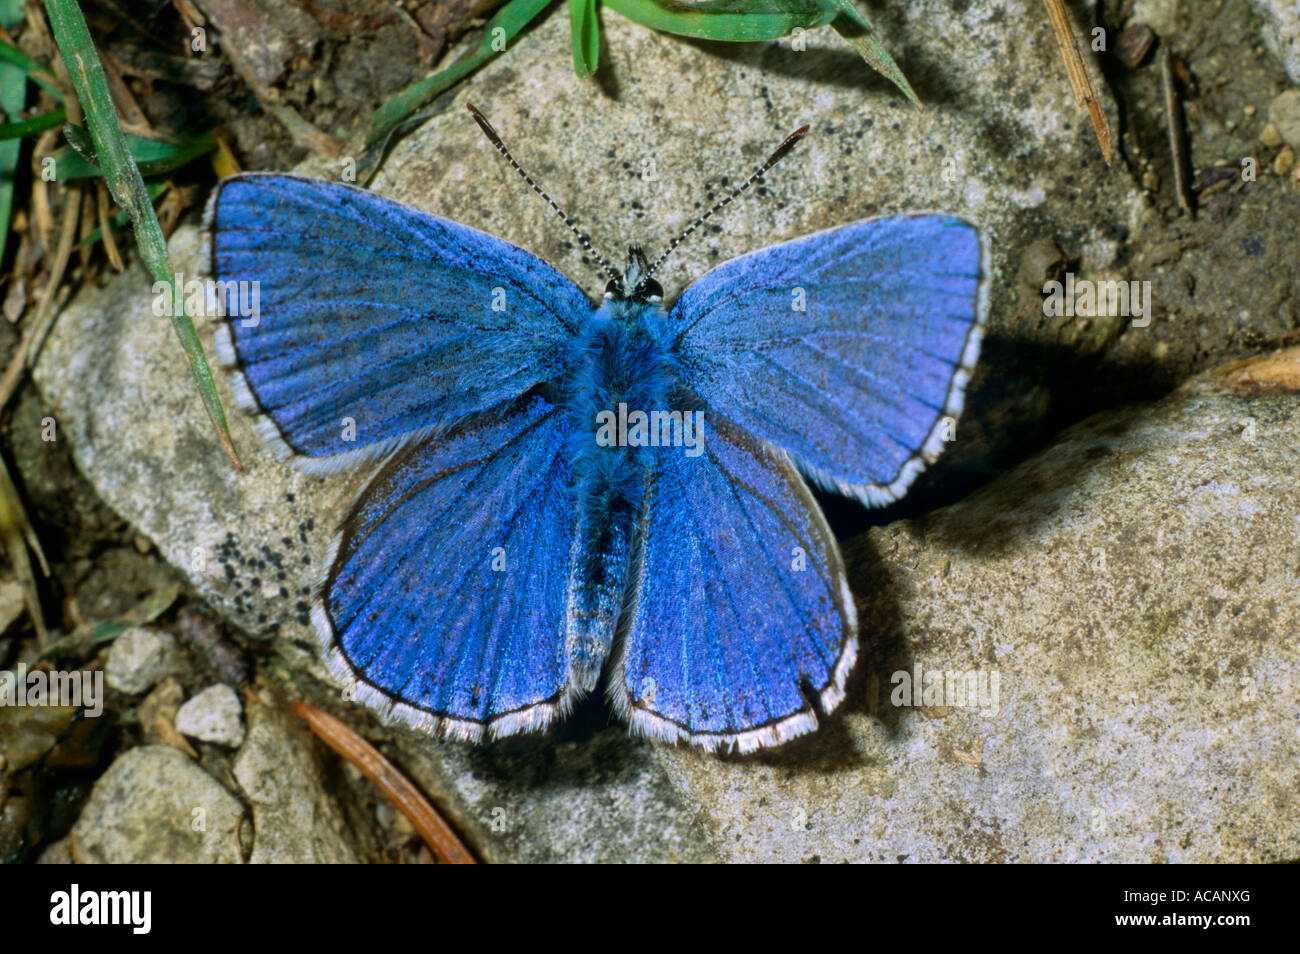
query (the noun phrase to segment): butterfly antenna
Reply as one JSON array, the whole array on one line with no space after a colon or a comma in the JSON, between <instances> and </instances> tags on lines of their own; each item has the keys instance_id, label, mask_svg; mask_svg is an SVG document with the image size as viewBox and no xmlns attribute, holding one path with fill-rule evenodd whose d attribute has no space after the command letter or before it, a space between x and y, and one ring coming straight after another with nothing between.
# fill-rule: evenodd
<instances>
[{"instance_id":1,"label":"butterfly antenna","mask_svg":"<svg viewBox=\"0 0 1300 954\"><path fill-rule=\"evenodd\" d=\"M755 172L740 185L732 190L699 217L671 241L665 249L649 268L647 274L653 274L671 253L702 224L742 194L752 185L757 182L792 149L796 142L808 132L810 127L806 124L790 134Z\"/></svg>"},{"instance_id":2,"label":"butterfly antenna","mask_svg":"<svg viewBox=\"0 0 1300 954\"><path fill-rule=\"evenodd\" d=\"M542 197L575 235L582 246L597 261L607 277L616 282L621 277L611 264L593 248L587 235L578 229L575 223L568 215L532 178L513 157L497 132L484 115L473 104L467 104L467 108L487 138L504 157L510 165L538 195Z\"/></svg>"}]
</instances>

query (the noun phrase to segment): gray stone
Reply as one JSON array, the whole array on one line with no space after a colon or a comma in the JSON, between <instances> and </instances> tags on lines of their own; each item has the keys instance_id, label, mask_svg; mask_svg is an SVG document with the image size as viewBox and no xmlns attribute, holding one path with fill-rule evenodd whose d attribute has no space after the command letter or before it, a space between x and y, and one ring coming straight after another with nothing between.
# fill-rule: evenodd
<instances>
[{"instance_id":1,"label":"gray stone","mask_svg":"<svg viewBox=\"0 0 1300 954\"><path fill-rule=\"evenodd\" d=\"M181 705L176 714L175 726L181 733L197 740L232 747L238 747L244 740L244 728L240 701L235 691L225 684L215 684L201 691Z\"/></svg>"},{"instance_id":2,"label":"gray stone","mask_svg":"<svg viewBox=\"0 0 1300 954\"><path fill-rule=\"evenodd\" d=\"M36 864L70 864L74 863L71 851L71 843L69 838L65 838L51 844L39 854L36 860Z\"/></svg>"},{"instance_id":3,"label":"gray stone","mask_svg":"<svg viewBox=\"0 0 1300 954\"><path fill-rule=\"evenodd\" d=\"M234 761L234 775L252 807L255 833L249 863L355 863L358 859L347 835L347 825L339 807L326 791L321 767L312 754L312 737L277 706L259 705L250 707L248 737Z\"/></svg>"},{"instance_id":4,"label":"gray stone","mask_svg":"<svg viewBox=\"0 0 1300 954\"><path fill-rule=\"evenodd\" d=\"M1293 83L1300 84L1300 5L1293 0L1254 0L1255 5L1263 20L1261 35L1265 46L1284 68Z\"/></svg>"},{"instance_id":5,"label":"gray stone","mask_svg":"<svg viewBox=\"0 0 1300 954\"><path fill-rule=\"evenodd\" d=\"M872 634L858 691L860 702L830 734L843 733L842 744L776 760L759 770L759 788L779 787L788 810L806 809L810 830L800 837L777 831L769 810L753 800L754 773L690 762L719 825L728 819L741 839L724 839L734 857L911 860L1124 861L1276 861L1300 856L1300 803L1289 795L1300 783L1295 703L1300 682L1300 558L1290 545L1300 527L1294 459L1300 436L1300 399L1293 395L1250 399L1182 393L1159 404L1102 414L1064 433L1053 446L967 499L924 518L874 529L847 545L864 632ZM892 677L920 665L923 670L998 673L1000 699L986 711L939 702L918 710L891 706ZM795 770L819 764L832 768L825 778Z\"/></svg>"},{"instance_id":6,"label":"gray stone","mask_svg":"<svg viewBox=\"0 0 1300 954\"><path fill-rule=\"evenodd\" d=\"M143 627L131 627L120 634L113 642L105 669L105 679L110 688L131 695L137 695L145 692L164 678L178 671L180 661L174 638L167 632Z\"/></svg>"},{"instance_id":7,"label":"gray stone","mask_svg":"<svg viewBox=\"0 0 1300 954\"><path fill-rule=\"evenodd\" d=\"M1298 530L1292 454L1300 435L1296 399L1186 396L1094 419L971 498L921 521L880 527L847 544L865 649L844 708L817 733L775 753L724 758L627 738L595 699L550 734L473 749L363 722L487 860L1245 860L1297 858L1295 699L1297 607L1290 542ZM669 299L714 263L763 245L877 213L939 207L980 221L993 253L991 339L1015 333L1018 251L1046 236L1068 235L1081 274L1113 267L1117 222L1139 232L1154 214L1121 175L1103 176L1093 133L1073 101L1045 24L1032 42L1006 24L1041 18L1039 6L1016 1L998 9L920 2L896 6L885 33L930 108L917 113L824 29L803 53L782 42L740 47L686 43L607 16L606 86L573 78L566 17L558 10L461 93L451 108L395 147L374 189L507 238L547 258L595 295L604 283L551 214L500 161L462 109L472 95L532 172L611 256L635 240L656 248L802 121L815 129L757 193L679 250L662 276ZM138 267L101 289L87 288L60 316L34 373L82 468L108 503L149 537L226 619L275 645L296 688L329 705L305 607L338 516L366 475L308 476L276 461L237 414L231 430L248 470L235 474L220 455L166 321L151 316L149 282ZM345 856L346 841L330 833L328 849L301 843L307 829L336 830L308 749L252 711L239 777L256 810L259 857ZM998 707L892 707L891 677L920 663L927 669L998 672ZM1049 402L1010 395L1004 416L963 418L951 457L975 456ZM192 277L198 264L195 231L180 229L171 243L175 266ZM1042 348L1099 350L1076 329L1042 327ZM286 579L276 581L258 563L283 565ZM989 371L995 391L1016 385Z\"/></svg>"},{"instance_id":8,"label":"gray stone","mask_svg":"<svg viewBox=\"0 0 1300 954\"><path fill-rule=\"evenodd\" d=\"M1268 113L1270 121L1283 141L1295 148L1300 150L1300 90L1288 89L1277 95L1270 103Z\"/></svg>"},{"instance_id":9,"label":"gray stone","mask_svg":"<svg viewBox=\"0 0 1300 954\"><path fill-rule=\"evenodd\" d=\"M80 863L237 863L243 860L238 831L244 809L237 799L182 753L166 745L144 745L124 751L97 782L71 833L68 847L71 858Z\"/></svg>"}]
</instances>

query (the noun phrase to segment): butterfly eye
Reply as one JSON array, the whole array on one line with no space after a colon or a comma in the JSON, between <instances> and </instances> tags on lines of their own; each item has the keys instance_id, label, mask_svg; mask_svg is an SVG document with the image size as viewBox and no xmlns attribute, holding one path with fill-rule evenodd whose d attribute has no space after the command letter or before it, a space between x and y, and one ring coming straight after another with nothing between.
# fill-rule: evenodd
<instances>
[{"instance_id":1,"label":"butterfly eye","mask_svg":"<svg viewBox=\"0 0 1300 954\"><path fill-rule=\"evenodd\" d=\"M619 284L617 280L611 279L607 284L604 291L604 296L607 298L612 298L616 297L619 291Z\"/></svg>"},{"instance_id":2,"label":"butterfly eye","mask_svg":"<svg viewBox=\"0 0 1300 954\"><path fill-rule=\"evenodd\" d=\"M663 290L661 285L655 280L651 278L646 278L637 288L638 296L651 300L661 300L663 296Z\"/></svg>"}]
</instances>

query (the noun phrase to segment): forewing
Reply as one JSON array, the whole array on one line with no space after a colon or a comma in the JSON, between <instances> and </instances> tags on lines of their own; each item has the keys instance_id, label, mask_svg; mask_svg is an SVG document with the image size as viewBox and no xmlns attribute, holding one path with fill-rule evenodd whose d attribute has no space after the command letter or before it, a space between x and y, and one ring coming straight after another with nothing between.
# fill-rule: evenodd
<instances>
[{"instance_id":1,"label":"forewing","mask_svg":"<svg viewBox=\"0 0 1300 954\"><path fill-rule=\"evenodd\" d=\"M947 421L961 412L965 386L978 354L986 308L981 243L977 228L950 215L918 214L863 221L754 252L720 265L686 290L673 308L683 378L715 409L764 440L786 449L804 472L822 484L876 505L896 499L943 447Z\"/></svg>"},{"instance_id":2,"label":"forewing","mask_svg":"<svg viewBox=\"0 0 1300 954\"><path fill-rule=\"evenodd\" d=\"M710 413L701 456L687 457L682 448L658 448L639 534L640 554L621 652L610 689L613 704L639 733L667 740L682 739L709 749L736 747L743 752L776 744L817 727L817 715L809 698L818 698L824 712L833 709L843 698L845 680L856 656L856 614L835 540L810 492L785 455Z\"/></svg>"},{"instance_id":3,"label":"forewing","mask_svg":"<svg viewBox=\"0 0 1300 954\"><path fill-rule=\"evenodd\" d=\"M571 474L564 450L569 426L561 411L542 399L533 397L500 414L485 415L446 434L417 440L390 459L355 504L332 548L327 576L313 616L332 670L361 700L418 728L468 740L542 729L574 701L565 652L566 588L576 521Z\"/></svg>"},{"instance_id":4,"label":"forewing","mask_svg":"<svg viewBox=\"0 0 1300 954\"><path fill-rule=\"evenodd\" d=\"M231 305L233 288L258 307L256 316L229 315L218 328L217 340L221 361L238 373L236 388L240 402L264 416L258 428L281 453L305 455L327 470L360 456L380 456L412 431L434 431L520 395L533 385L558 375L566 340L591 305L573 283L534 256L489 235L348 186L279 174L253 174L224 179L210 201L207 216L207 272L221 284L214 298Z\"/></svg>"}]
</instances>

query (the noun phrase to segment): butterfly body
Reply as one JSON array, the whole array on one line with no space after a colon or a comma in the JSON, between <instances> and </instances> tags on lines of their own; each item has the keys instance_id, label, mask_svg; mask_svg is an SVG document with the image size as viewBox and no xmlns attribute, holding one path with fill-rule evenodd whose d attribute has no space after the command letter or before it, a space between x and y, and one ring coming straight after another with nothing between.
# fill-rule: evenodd
<instances>
[{"instance_id":1,"label":"butterfly body","mask_svg":"<svg viewBox=\"0 0 1300 954\"><path fill-rule=\"evenodd\" d=\"M635 523L641 509L650 462L645 446L618 438L603 421L618 420L620 406L645 412L668 411L682 399L665 330L666 316L658 302L607 299L584 320L557 389L572 428L568 449L574 472L574 502L580 517L574 545L567 652L576 684L586 691L593 690L609 652L625 591L634 545Z\"/></svg>"},{"instance_id":2,"label":"butterfly body","mask_svg":"<svg viewBox=\"0 0 1300 954\"><path fill-rule=\"evenodd\" d=\"M221 324L216 341L239 398L273 447L318 471L377 461L377 473L346 515L326 560L313 616L325 656L338 679L379 712L438 735L474 740L543 729L603 683L613 709L643 735L747 752L810 731L841 702L858 649L856 612L838 546L807 484L811 481L873 504L896 499L942 447L977 354L985 310L983 251L975 228L951 216L921 214L862 221L742 256L694 282L669 308L638 252L596 306L551 266L497 238L348 187L278 174L226 179L208 206L208 273L221 280L261 282L262 320Z\"/></svg>"}]
</instances>

